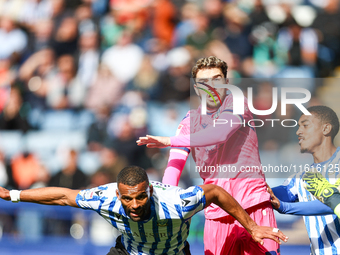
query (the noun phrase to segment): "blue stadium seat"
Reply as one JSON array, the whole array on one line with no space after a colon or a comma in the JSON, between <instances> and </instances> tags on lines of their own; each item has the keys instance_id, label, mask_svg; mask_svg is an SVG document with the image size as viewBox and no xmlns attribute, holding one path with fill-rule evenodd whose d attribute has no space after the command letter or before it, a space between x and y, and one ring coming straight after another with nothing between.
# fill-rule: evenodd
<instances>
[{"instance_id":1,"label":"blue stadium seat","mask_svg":"<svg viewBox=\"0 0 340 255\"><path fill-rule=\"evenodd\" d=\"M58 148L63 147L77 150L79 151L86 148L86 131L72 131L50 130L45 130L43 131L31 131L26 134L25 148L29 151L43 154L49 152L54 152Z\"/></svg>"},{"instance_id":2,"label":"blue stadium seat","mask_svg":"<svg viewBox=\"0 0 340 255\"><path fill-rule=\"evenodd\" d=\"M1 131L0 134L0 150L4 153L6 157L10 157L22 151L22 139L23 135L21 131Z\"/></svg>"},{"instance_id":3,"label":"blue stadium seat","mask_svg":"<svg viewBox=\"0 0 340 255\"><path fill-rule=\"evenodd\" d=\"M75 129L75 128L77 124L77 118L75 118L75 114L71 111L67 110L63 111L55 111L49 110L51 111L46 111L41 119L40 125L40 129L45 130L70 130Z\"/></svg>"}]
</instances>

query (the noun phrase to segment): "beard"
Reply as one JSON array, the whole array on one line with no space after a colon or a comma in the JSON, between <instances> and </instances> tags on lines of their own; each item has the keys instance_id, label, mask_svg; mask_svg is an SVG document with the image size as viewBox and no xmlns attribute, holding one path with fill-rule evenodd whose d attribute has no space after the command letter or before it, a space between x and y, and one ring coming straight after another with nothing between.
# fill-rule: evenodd
<instances>
[{"instance_id":1,"label":"beard","mask_svg":"<svg viewBox=\"0 0 340 255\"><path fill-rule=\"evenodd\" d=\"M308 149L306 148L300 148L300 153L307 153L308 151Z\"/></svg>"}]
</instances>

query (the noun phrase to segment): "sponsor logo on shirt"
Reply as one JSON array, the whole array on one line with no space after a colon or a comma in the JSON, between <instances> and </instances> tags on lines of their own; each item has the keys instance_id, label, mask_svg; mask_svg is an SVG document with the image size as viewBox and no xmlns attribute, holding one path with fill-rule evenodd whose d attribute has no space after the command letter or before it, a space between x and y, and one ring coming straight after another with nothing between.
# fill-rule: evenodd
<instances>
[{"instance_id":1,"label":"sponsor logo on shirt","mask_svg":"<svg viewBox=\"0 0 340 255\"><path fill-rule=\"evenodd\" d=\"M161 220L157 221L157 225L160 227L164 227L168 225L168 219L163 219L165 220Z\"/></svg>"}]
</instances>

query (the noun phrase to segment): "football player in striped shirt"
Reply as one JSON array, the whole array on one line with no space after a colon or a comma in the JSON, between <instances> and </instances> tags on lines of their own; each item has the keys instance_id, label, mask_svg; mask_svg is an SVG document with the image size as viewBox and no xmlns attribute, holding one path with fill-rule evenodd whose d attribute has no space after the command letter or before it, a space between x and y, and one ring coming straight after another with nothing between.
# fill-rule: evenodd
<instances>
[{"instance_id":1,"label":"football player in striped shirt","mask_svg":"<svg viewBox=\"0 0 340 255\"><path fill-rule=\"evenodd\" d=\"M162 182L173 185L177 185L190 151L198 169L199 173L205 184L214 184L220 186L236 199L258 225L277 227L274 214L261 165L258 146L258 141L253 121L253 117L247 103L247 99L243 97L244 115L233 114L234 97L228 89L214 86L228 83L227 74L227 63L213 56L205 58L199 59L192 70L192 76L195 81L194 88L200 99L206 94L206 115L201 114L202 105L196 109L189 111L179 125L176 136L172 137L159 137L151 136L141 137L137 142L138 146L145 144L149 147L171 147L168 163ZM265 240L264 246L256 245L245 229L241 227L235 219L213 203L205 211L204 246L205 254L252 255L280 255L280 250L278 244L270 240ZM215 121L219 121L226 124L215 125ZM258 169L254 172L249 168Z\"/></svg>"},{"instance_id":2,"label":"football player in striped shirt","mask_svg":"<svg viewBox=\"0 0 340 255\"><path fill-rule=\"evenodd\" d=\"M188 236L191 218L195 214L212 203L217 204L240 222L256 242L263 244L263 238L269 238L280 244L279 238L287 242L287 238L280 230L269 227L258 226L232 197L221 188L215 185L207 185L195 186L185 189L156 182L150 182L144 169L134 166L124 168L118 175L117 182L85 190L73 190L65 188L50 187L20 191L16 190L9 191L0 187L0 198L14 202L24 201L50 205L65 205L93 210L98 213L114 227L120 231L121 235L117 240L116 247L111 249L108 255L123 254L190 254L189 246L186 240Z\"/></svg>"},{"instance_id":3,"label":"football player in striped shirt","mask_svg":"<svg viewBox=\"0 0 340 255\"><path fill-rule=\"evenodd\" d=\"M299 128L297 132L300 147L302 153L311 153L314 161L307 171L295 174L289 178L280 186L271 189L272 191L268 188L271 194L273 207L281 213L287 214L302 215L304 219L305 225L310 239L311 253L318 255L333 255L340 254L340 225L339 218L334 214L332 209L319 201L317 197L322 199L335 209L337 204L333 200L330 195L337 192L336 183L339 177L340 151L340 147L336 148L333 143L334 138L337 134L339 130L339 121L334 111L328 107L324 106L314 106L307 109L312 115L302 115L299 120ZM322 176L324 178L318 179Z\"/></svg>"}]
</instances>

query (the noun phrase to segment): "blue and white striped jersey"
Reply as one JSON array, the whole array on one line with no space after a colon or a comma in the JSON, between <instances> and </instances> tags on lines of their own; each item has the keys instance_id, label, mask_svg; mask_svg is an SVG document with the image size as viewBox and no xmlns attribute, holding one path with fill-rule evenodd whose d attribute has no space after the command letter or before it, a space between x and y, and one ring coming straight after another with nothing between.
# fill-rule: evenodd
<instances>
[{"instance_id":1,"label":"blue and white striped jersey","mask_svg":"<svg viewBox=\"0 0 340 255\"><path fill-rule=\"evenodd\" d=\"M206 201L203 190L198 186L194 186L184 190L178 187L167 185L157 182L151 182L153 186L153 195L151 198L151 215L148 220L137 222L132 221L126 214L120 201L116 195L117 184L113 183L90 189L80 191L76 199L78 206L84 209L91 209L97 212L106 220L121 232L122 236L122 241L127 251L131 254L184 254L182 251L189 233L189 229L192 216L199 211L204 209Z\"/></svg>"},{"instance_id":2,"label":"blue and white striped jersey","mask_svg":"<svg viewBox=\"0 0 340 255\"><path fill-rule=\"evenodd\" d=\"M311 254L320 255L336 255L340 254L340 220L334 213L329 215L317 216L303 216L305 224L309 237L311 245ZM303 176L305 172L301 172L293 175L284 182L283 186L286 186L286 188L292 201L306 202L311 201L316 199L311 193L304 188ZM327 180L332 184L334 184L339 176L340 150L340 146L328 161L311 165L310 167L314 168L324 175Z\"/></svg>"}]
</instances>

